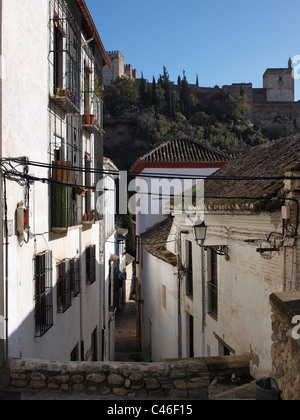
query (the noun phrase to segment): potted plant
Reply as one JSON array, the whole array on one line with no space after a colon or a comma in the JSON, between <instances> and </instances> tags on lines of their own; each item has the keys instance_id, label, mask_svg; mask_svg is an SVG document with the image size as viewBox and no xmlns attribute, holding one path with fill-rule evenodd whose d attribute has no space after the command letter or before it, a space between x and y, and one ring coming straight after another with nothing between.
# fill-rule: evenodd
<instances>
[{"instance_id":1,"label":"potted plant","mask_svg":"<svg viewBox=\"0 0 300 420\"><path fill-rule=\"evenodd\" d=\"M94 112L95 113L87 112L84 115L84 124L89 125L98 125L98 123L95 119L95 115L96 105L99 100L102 96L104 89L101 83L100 84L100 79L98 75L95 75L93 86L93 89L90 89L89 83L85 83L84 89L83 93L88 94L90 99L90 104L89 111L93 110Z\"/></svg>"},{"instance_id":2,"label":"potted plant","mask_svg":"<svg viewBox=\"0 0 300 420\"><path fill-rule=\"evenodd\" d=\"M84 114L84 124L89 125L94 125L95 117L93 114Z\"/></svg>"},{"instance_id":3,"label":"potted plant","mask_svg":"<svg viewBox=\"0 0 300 420\"><path fill-rule=\"evenodd\" d=\"M56 95L61 97L65 97L66 95L66 89L64 88L60 88L60 87L56 89Z\"/></svg>"}]
</instances>

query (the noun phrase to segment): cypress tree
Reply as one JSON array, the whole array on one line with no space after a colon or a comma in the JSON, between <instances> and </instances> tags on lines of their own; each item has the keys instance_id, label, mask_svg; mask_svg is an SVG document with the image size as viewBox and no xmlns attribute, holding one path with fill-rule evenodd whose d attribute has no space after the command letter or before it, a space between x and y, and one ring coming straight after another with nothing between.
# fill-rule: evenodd
<instances>
[{"instance_id":1,"label":"cypress tree","mask_svg":"<svg viewBox=\"0 0 300 420\"><path fill-rule=\"evenodd\" d=\"M182 108L183 114L184 114L186 118L190 118L191 114L191 98L190 89L184 70L183 75L183 77L181 85L180 97L181 97Z\"/></svg>"},{"instance_id":2,"label":"cypress tree","mask_svg":"<svg viewBox=\"0 0 300 420\"><path fill-rule=\"evenodd\" d=\"M143 76L143 72L139 88L140 102L140 108L143 109L147 108L148 107L147 92L147 86L146 81Z\"/></svg>"}]
</instances>

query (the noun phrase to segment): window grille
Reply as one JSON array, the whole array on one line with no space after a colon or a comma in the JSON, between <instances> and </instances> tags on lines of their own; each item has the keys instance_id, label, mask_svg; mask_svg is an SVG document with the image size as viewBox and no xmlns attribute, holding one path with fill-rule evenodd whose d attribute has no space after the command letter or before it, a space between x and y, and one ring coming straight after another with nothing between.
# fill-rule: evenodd
<instances>
[{"instance_id":1,"label":"window grille","mask_svg":"<svg viewBox=\"0 0 300 420\"><path fill-rule=\"evenodd\" d=\"M53 325L53 300L52 277L52 251L47 251L47 252L36 255L33 260L34 266L34 291L35 313L35 337L42 337Z\"/></svg>"},{"instance_id":2,"label":"window grille","mask_svg":"<svg viewBox=\"0 0 300 420\"><path fill-rule=\"evenodd\" d=\"M109 310L110 312L114 312L117 306L117 292L118 294L116 275L115 270L115 266L113 261L110 261L109 281Z\"/></svg>"},{"instance_id":3,"label":"window grille","mask_svg":"<svg viewBox=\"0 0 300 420\"><path fill-rule=\"evenodd\" d=\"M49 61L52 67L53 83L53 96L69 113L72 108L80 112L81 91L80 86L81 52L81 29L82 24L80 11L74 0L50 0L51 7L50 36L50 48Z\"/></svg>"},{"instance_id":4,"label":"window grille","mask_svg":"<svg viewBox=\"0 0 300 420\"><path fill-rule=\"evenodd\" d=\"M210 278L208 282L208 312L212 317L217 318L218 314L218 257L217 253L213 250L209 250L209 266Z\"/></svg>"},{"instance_id":5,"label":"window grille","mask_svg":"<svg viewBox=\"0 0 300 420\"><path fill-rule=\"evenodd\" d=\"M73 298L77 297L80 293L80 259L78 258L76 259L72 259L71 262L71 286L72 296Z\"/></svg>"},{"instance_id":6,"label":"window grille","mask_svg":"<svg viewBox=\"0 0 300 420\"><path fill-rule=\"evenodd\" d=\"M186 241L186 294L192 297L193 295L193 261L192 246L192 242L188 241Z\"/></svg>"},{"instance_id":7,"label":"window grille","mask_svg":"<svg viewBox=\"0 0 300 420\"><path fill-rule=\"evenodd\" d=\"M190 358L194 358L194 317L189 314L188 316L189 328L189 356Z\"/></svg>"},{"instance_id":8,"label":"window grille","mask_svg":"<svg viewBox=\"0 0 300 420\"><path fill-rule=\"evenodd\" d=\"M91 284L95 283L96 279L96 245L92 245L86 249L86 280L87 284L91 285Z\"/></svg>"},{"instance_id":9,"label":"window grille","mask_svg":"<svg viewBox=\"0 0 300 420\"><path fill-rule=\"evenodd\" d=\"M96 327L91 336L91 359L93 362L97 362L98 360L98 328Z\"/></svg>"},{"instance_id":10,"label":"window grille","mask_svg":"<svg viewBox=\"0 0 300 420\"><path fill-rule=\"evenodd\" d=\"M57 266L57 309L58 313L63 313L67 311L71 306L71 264L70 260L65 260Z\"/></svg>"},{"instance_id":11,"label":"window grille","mask_svg":"<svg viewBox=\"0 0 300 420\"><path fill-rule=\"evenodd\" d=\"M56 228L63 229L78 225L82 223L82 197L76 194L76 185L83 185L82 148L82 122L80 116L76 115L68 115L66 119L66 139L59 139L58 136L54 136L51 148L52 159L59 158L60 161L52 160L52 180L57 182L54 182L51 187L51 225L52 229Z\"/></svg>"}]
</instances>

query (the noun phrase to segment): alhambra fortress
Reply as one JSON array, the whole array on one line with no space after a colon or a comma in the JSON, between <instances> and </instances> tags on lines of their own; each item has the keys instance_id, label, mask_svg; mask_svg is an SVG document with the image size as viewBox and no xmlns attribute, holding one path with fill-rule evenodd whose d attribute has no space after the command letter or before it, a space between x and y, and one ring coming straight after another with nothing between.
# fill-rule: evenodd
<instances>
[{"instance_id":1,"label":"alhambra fortress","mask_svg":"<svg viewBox=\"0 0 300 420\"><path fill-rule=\"evenodd\" d=\"M289 59L287 68L268 68L263 75L263 88L254 88L252 83L234 83L230 85L225 85L221 87L201 87L196 84L190 84L191 92L198 100L201 104L219 97L231 95L235 100L242 96L246 96L249 110L245 111L245 117L249 118L254 124L259 123L266 127L270 127L280 119L285 121L296 123L300 122L300 102L295 102L295 94L292 61ZM132 68L132 65L124 65L124 56L118 51L109 51L108 54L112 64L111 68L104 66L104 85L108 86L118 77L127 77L135 81L137 88L141 79L138 79L138 71ZM176 84L173 89L176 89Z\"/></svg>"}]
</instances>

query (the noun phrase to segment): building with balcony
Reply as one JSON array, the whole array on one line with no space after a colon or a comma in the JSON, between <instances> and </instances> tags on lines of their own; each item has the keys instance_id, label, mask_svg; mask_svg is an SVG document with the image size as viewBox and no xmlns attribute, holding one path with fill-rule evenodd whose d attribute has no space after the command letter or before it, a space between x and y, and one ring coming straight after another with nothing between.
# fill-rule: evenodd
<instances>
[{"instance_id":1,"label":"building with balcony","mask_svg":"<svg viewBox=\"0 0 300 420\"><path fill-rule=\"evenodd\" d=\"M101 97L104 65L110 65L109 58L84 0L27 0L26 7L18 0L3 0L2 4L1 39L1 53L6 64L0 82L1 121L1 194L4 211L2 215L5 227L1 241L0 308L0 360L19 357L67 361L74 360L108 360L110 355L105 337L107 319L104 314L106 305L104 279L105 253L105 215L97 211L102 205L101 190L96 188L103 175L103 105Z\"/></svg>"}]
</instances>

